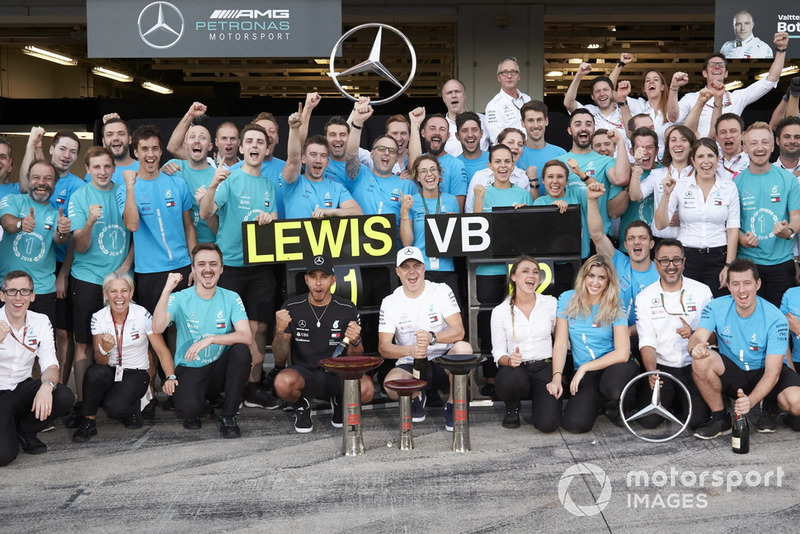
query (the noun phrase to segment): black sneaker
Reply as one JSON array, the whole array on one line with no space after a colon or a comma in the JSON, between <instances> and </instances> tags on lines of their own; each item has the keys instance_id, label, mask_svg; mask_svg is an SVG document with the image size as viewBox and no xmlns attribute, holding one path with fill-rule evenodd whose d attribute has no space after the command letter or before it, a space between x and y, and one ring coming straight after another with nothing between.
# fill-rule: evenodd
<instances>
[{"instance_id":1,"label":"black sneaker","mask_svg":"<svg viewBox=\"0 0 800 534\"><path fill-rule=\"evenodd\" d=\"M279 372L286 368L285 367L281 368L273 367L270 372L263 376L262 382L269 390L274 391L274 382L275 378Z\"/></svg>"},{"instance_id":2,"label":"black sneaker","mask_svg":"<svg viewBox=\"0 0 800 534\"><path fill-rule=\"evenodd\" d=\"M311 417L311 407L309 402L305 397L301 397L294 405L295 411L295 420L294 427L297 433L310 433L313 429L313 423Z\"/></svg>"},{"instance_id":3,"label":"black sneaker","mask_svg":"<svg viewBox=\"0 0 800 534\"><path fill-rule=\"evenodd\" d=\"M424 422L426 418L426 411L425 409L427 397L425 390L421 390L418 396L412 399L412 422L417 423Z\"/></svg>"},{"instance_id":4,"label":"black sneaker","mask_svg":"<svg viewBox=\"0 0 800 534\"><path fill-rule=\"evenodd\" d=\"M74 428L78 428L81 424L83 420L83 416L81 414L82 405L82 401L77 401L74 405L71 411L66 420L65 426L70 429Z\"/></svg>"},{"instance_id":5,"label":"black sneaker","mask_svg":"<svg viewBox=\"0 0 800 534\"><path fill-rule=\"evenodd\" d=\"M234 438L238 438L241 436L241 432L235 420L235 417L221 417L220 420L220 430L223 437L229 439Z\"/></svg>"},{"instance_id":6,"label":"black sneaker","mask_svg":"<svg viewBox=\"0 0 800 534\"><path fill-rule=\"evenodd\" d=\"M771 401L763 400L761 406L761 412L755 423L756 430L761 433L774 433L777 428L777 418L779 414L779 410L775 401Z\"/></svg>"},{"instance_id":7,"label":"black sneaker","mask_svg":"<svg viewBox=\"0 0 800 534\"><path fill-rule=\"evenodd\" d=\"M154 398L149 401L149 402L141 411L141 419L151 421L155 419L155 415L157 404L158 406L157 400Z\"/></svg>"},{"instance_id":8,"label":"black sneaker","mask_svg":"<svg viewBox=\"0 0 800 534\"><path fill-rule=\"evenodd\" d=\"M453 432L454 418L454 407L453 403L446 403L444 411L445 427L446 431Z\"/></svg>"},{"instance_id":9,"label":"black sneaker","mask_svg":"<svg viewBox=\"0 0 800 534\"><path fill-rule=\"evenodd\" d=\"M140 412L138 410L123 421L124 426L128 429L137 429L143 427L143 420Z\"/></svg>"},{"instance_id":10,"label":"black sneaker","mask_svg":"<svg viewBox=\"0 0 800 534\"><path fill-rule=\"evenodd\" d=\"M194 418L188 418L183 420L183 428L189 430L197 430L202 428L202 421L200 417Z\"/></svg>"},{"instance_id":11,"label":"black sneaker","mask_svg":"<svg viewBox=\"0 0 800 534\"><path fill-rule=\"evenodd\" d=\"M335 428L342 428L343 424L343 416L342 405L338 397L330 397L330 402L332 410L331 421L331 425Z\"/></svg>"},{"instance_id":12,"label":"black sneaker","mask_svg":"<svg viewBox=\"0 0 800 534\"><path fill-rule=\"evenodd\" d=\"M166 411L175 411L175 408L173 396L167 396L166 400L161 404L162 409Z\"/></svg>"},{"instance_id":13,"label":"black sneaker","mask_svg":"<svg viewBox=\"0 0 800 534\"><path fill-rule=\"evenodd\" d=\"M709 440L721 435L729 434L731 433L732 425L731 421L726 412L720 416L714 416L713 414L702 422L695 430L694 437L701 439Z\"/></svg>"},{"instance_id":14,"label":"black sneaker","mask_svg":"<svg viewBox=\"0 0 800 534\"><path fill-rule=\"evenodd\" d=\"M28 454L35 455L41 454L47 452L47 445L40 440L34 435L33 437L24 437L18 434L17 437L20 445L23 451Z\"/></svg>"},{"instance_id":15,"label":"black sneaker","mask_svg":"<svg viewBox=\"0 0 800 534\"><path fill-rule=\"evenodd\" d=\"M263 409L273 410L281 407L282 401L271 394L266 387L259 383L248 383L245 390L244 397L244 405L248 407L265 408Z\"/></svg>"},{"instance_id":16,"label":"black sneaker","mask_svg":"<svg viewBox=\"0 0 800 534\"><path fill-rule=\"evenodd\" d=\"M97 435L96 423L94 419L84 418L81 424L72 436L72 441L78 443L85 443L89 441L90 437Z\"/></svg>"},{"instance_id":17,"label":"black sneaker","mask_svg":"<svg viewBox=\"0 0 800 534\"><path fill-rule=\"evenodd\" d=\"M519 413L520 407L520 401L514 402L506 402L505 405L506 409L504 418L501 425L505 428L514 429L518 428L521 426Z\"/></svg>"},{"instance_id":18,"label":"black sneaker","mask_svg":"<svg viewBox=\"0 0 800 534\"><path fill-rule=\"evenodd\" d=\"M480 394L486 397L490 397L493 400L497 400L495 389L495 385L492 383L486 383L480 390Z\"/></svg>"}]
</instances>

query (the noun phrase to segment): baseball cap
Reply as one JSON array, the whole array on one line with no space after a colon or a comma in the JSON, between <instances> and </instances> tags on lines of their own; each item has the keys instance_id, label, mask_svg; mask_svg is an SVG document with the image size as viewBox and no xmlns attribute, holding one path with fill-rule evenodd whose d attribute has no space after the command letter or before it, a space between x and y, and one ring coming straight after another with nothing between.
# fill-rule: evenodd
<instances>
[{"instance_id":1,"label":"baseball cap","mask_svg":"<svg viewBox=\"0 0 800 534\"><path fill-rule=\"evenodd\" d=\"M334 275L334 268L332 258L323 255L313 256L306 266L306 273L309 273L313 271L318 270L330 275Z\"/></svg>"},{"instance_id":2,"label":"baseball cap","mask_svg":"<svg viewBox=\"0 0 800 534\"><path fill-rule=\"evenodd\" d=\"M414 259L424 264L424 258L422 253L418 247L408 246L398 251L397 256L396 264L398 267L405 261L410 259Z\"/></svg>"}]
</instances>

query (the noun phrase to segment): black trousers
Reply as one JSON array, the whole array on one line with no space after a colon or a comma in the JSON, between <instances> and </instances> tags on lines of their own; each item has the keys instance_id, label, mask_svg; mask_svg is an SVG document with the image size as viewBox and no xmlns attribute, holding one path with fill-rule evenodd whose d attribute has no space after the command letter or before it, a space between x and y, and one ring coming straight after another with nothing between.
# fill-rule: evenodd
<instances>
[{"instance_id":1,"label":"black trousers","mask_svg":"<svg viewBox=\"0 0 800 534\"><path fill-rule=\"evenodd\" d=\"M692 413L688 427L693 430L710 415L710 411L693 380L691 365L679 368L666 366L658 364L656 369L669 373L683 383L689 391L692 404ZM674 381L667 379L661 381L661 405L682 420L688 412L688 405L684 404L685 396ZM636 406L642 409L652 401L652 390L649 386L649 380L642 379L637 384L637 397ZM652 429L659 425L664 419L657 415L651 415L637 420L639 424L645 428Z\"/></svg>"},{"instance_id":2,"label":"black trousers","mask_svg":"<svg viewBox=\"0 0 800 534\"><path fill-rule=\"evenodd\" d=\"M27 438L31 438L48 426L57 418L66 415L72 407L75 398L73 393L65 386L59 384L53 392L53 403L51 414L45 421L41 421L36 418L35 413L31 411L34 399L42 383L38 380L27 379L17 385L14 390L0 390L0 466L8 465L17 457L18 451L17 434Z\"/></svg>"},{"instance_id":3,"label":"black trousers","mask_svg":"<svg viewBox=\"0 0 800 534\"><path fill-rule=\"evenodd\" d=\"M684 250L686 259L684 271L684 276L707 285L711 289L714 299L729 294L728 288L719 289L719 274L725 265L726 255L726 247L718 247L709 251L706 249L700 249L685 247Z\"/></svg>"},{"instance_id":4,"label":"black trousers","mask_svg":"<svg viewBox=\"0 0 800 534\"><path fill-rule=\"evenodd\" d=\"M248 381L251 367L251 356L248 346L243 344L234 344L216 361L203 367L192 367L178 366L175 371L178 382L173 398L177 416L183 419L200 417L204 410L206 394L215 396L224 391L223 416L228 417L234 417L242 400L245 387Z\"/></svg>"},{"instance_id":5,"label":"black trousers","mask_svg":"<svg viewBox=\"0 0 800 534\"><path fill-rule=\"evenodd\" d=\"M104 406L109 416L114 419L123 420L131 416L140 410L140 399L146 392L149 382L149 376L146 370L130 369L124 370L121 382L114 382L115 367L107 365L93 364L86 371L83 384L83 402L81 413L84 417L96 415L100 405Z\"/></svg>"},{"instance_id":6,"label":"black trousers","mask_svg":"<svg viewBox=\"0 0 800 534\"><path fill-rule=\"evenodd\" d=\"M546 384L552 380L552 363L542 361L516 367L501 366L496 377L495 390L498 398L507 402L517 402L521 400L532 398L532 422L537 429L546 433L553 432L558 428L561 416L561 399L556 399L546 389Z\"/></svg>"},{"instance_id":7,"label":"black trousers","mask_svg":"<svg viewBox=\"0 0 800 534\"><path fill-rule=\"evenodd\" d=\"M796 285L795 278L795 269L793 259L788 261L774 265L757 265L761 281L761 286L757 294L779 308L780 304L783 295L788 289Z\"/></svg>"},{"instance_id":8,"label":"black trousers","mask_svg":"<svg viewBox=\"0 0 800 534\"><path fill-rule=\"evenodd\" d=\"M637 364L633 359L626 362L612 365L602 370L587 372L579 384L577 393L571 397L564 411L561 424L564 429L572 433L584 433L590 431L594 425L599 411L606 401L618 401L625 386L640 371Z\"/></svg>"}]
</instances>

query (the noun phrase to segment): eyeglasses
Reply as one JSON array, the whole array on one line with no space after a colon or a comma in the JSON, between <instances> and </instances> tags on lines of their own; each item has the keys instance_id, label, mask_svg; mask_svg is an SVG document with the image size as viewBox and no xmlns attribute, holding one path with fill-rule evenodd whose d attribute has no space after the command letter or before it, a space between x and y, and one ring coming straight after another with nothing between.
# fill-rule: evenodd
<instances>
[{"instance_id":1,"label":"eyeglasses","mask_svg":"<svg viewBox=\"0 0 800 534\"><path fill-rule=\"evenodd\" d=\"M392 155L396 154L398 149L381 145L379 145L374 147L374 150L379 151L377 152L383 153L387 152Z\"/></svg>"},{"instance_id":2,"label":"eyeglasses","mask_svg":"<svg viewBox=\"0 0 800 534\"><path fill-rule=\"evenodd\" d=\"M723 68L727 65L726 64L725 62L708 62L707 65L707 67L718 68Z\"/></svg>"},{"instance_id":3,"label":"eyeglasses","mask_svg":"<svg viewBox=\"0 0 800 534\"><path fill-rule=\"evenodd\" d=\"M514 77L520 74L521 73L517 70L504 70L497 73L501 76L506 77Z\"/></svg>"},{"instance_id":4,"label":"eyeglasses","mask_svg":"<svg viewBox=\"0 0 800 534\"><path fill-rule=\"evenodd\" d=\"M668 267L670 263L671 263L677 267L681 266L686 258L674 258L670 259L666 258L656 259L656 261L663 267Z\"/></svg>"},{"instance_id":5,"label":"eyeglasses","mask_svg":"<svg viewBox=\"0 0 800 534\"><path fill-rule=\"evenodd\" d=\"M21 289L5 289L1 291L7 296L14 297L18 295L18 294L25 297L30 296L33 291L32 289L25 288Z\"/></svg>"},{"instance_id":6,"label":"eyeglasses","mask_svg":"<svg viewBox=\"0 0 800 534\"><path fill-rule=\"evenodd\" d=\"M421 176L425 176L430 173L434 173L439 171L440 170L436 167L429 167L431 168L426 168L418 169L417 173Z\"/></svg>"}]
</instances>

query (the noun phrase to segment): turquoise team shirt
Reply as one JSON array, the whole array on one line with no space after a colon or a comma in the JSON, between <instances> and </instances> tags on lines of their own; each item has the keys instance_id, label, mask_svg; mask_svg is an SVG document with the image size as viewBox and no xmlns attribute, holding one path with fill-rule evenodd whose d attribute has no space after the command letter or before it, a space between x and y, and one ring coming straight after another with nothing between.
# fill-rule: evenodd
<instances>
[{"instance_id":1,"label":"turquoise team shirt","mask_svg":"<svg viewBox=\"0 0 800 534\"><path fill-rule=\"evenodd\" d=\"M92 227L91 244L85 253L79 253L76 249L70 274L79 280L101 286L105 276L119 268L128 254L130 237L124 223L122 213L116 201L116 184L112 189L105 191L97 189L93 184L89 183L73 195L69 204L69 215L72 231L83 229L88 219L90 205L96 204L102 206L102 214Z\"/></svg>"},{"instance_id":2,"label":"turquoise team shirt","mask_svg":"<svg viewBox=\"0 0 800 534\"><path fill-rule=\"evenodd\" d=\"M57 209L62 207L65 216L67 215L70 199L73 194L88 183L70 172L64 177L57 180L50 201L51 205ZM63 263L69 243L69 240L62 245L55 245L56 262Z\"/></svg>"},{"instance_id":3,"label":"turquoise team shirt","mask_svg":"<svg viewBox=\"0 0 800 534\"><path fill-rule=\"evenodd\" d=\"M124 179L123 174L125 170L132 170L138 172L139 168L139 163L136 159L130 165L126 166L116 166L114 172L112 176L112 181L116 184L120 185L124 183Z\"/></svg>"},{"instance_id":4,"label":"turquoise team shirt","mask_svg":"<svg viewBox=\"0 0 800 534\"><path fill-rule=\"evenodd\" d=\"M438 159L442 169L440 189L442 193L447 193L456 196L467 196L468 183L467 176L464 164L457 158L444 152Z\"/></svg>"},{"instance_id":5,"label":"turquoise team shirt","mask_svg":"<svg viewBox=\"0 0 800 534\"><path fill-rule=\"evenodd\" d=\"M133 233L134 247L134 272L139 273L153 273L171 271L187 266L191 263L183 225L183 212L192 209L192 199L185 181L181 178L160 173L154 180L147 180L137 177L134 188L139 218L139 229ZM117 189L117 202L120 212L124 212L127 185L123 182Z\"/></svg>"},{"instance_id":6,"label":"turquoise team shirt","mask_svg":"<svg viewBox=\"0 0 800 534\"><path fill-rule=\"evenodd\" d=\"M414 246L420 249L423 255L425 262L426 270L431 271L454 271L454 263L452 257L438 257L438 266L432 266L430 257L427 254L425 246L425 216L428 214L459 214L459 206L457 200L453 195L445 193L441 193L440 200L436 199L426 199L420 194L414 195L414 203L410 210L410 217L412 221L414 232ZM439 207L437 211L437 203Z\"/></svg>"},{"instance_id":7,"label":"turquoise team shirt","mask_svg":"<svg viewBox=\"0 0 800 534\"><path fill-rule=\"evenodd\" d=\"M612 260L612 262L616 270L620 286L620 300L624 310L628 317L628 326L636 324L635 307L635 298L644 288L659 280L659 275L656 269L655 262L651 261L648 271L639 271L632 268L629 256L617 250Z\"/></svg>"},{"instance_id":8,"label":"turquoise team shirt","mask_svg":"<svg viewBox=\"0 0 800 534\"><path fill-rule=\"evenodd\" d=\"M652 194L640 201L629 201L626 211L620 216L619 235L619 248L623 251L622 244L625 238L625 233L629 225L634 221L641 220L652 226L654 214L654 199ZM608 194L608 199L613 199L624 189L620 186L612 185ZM643 183L648 179L651 170L643 171L640 181Z\"/></svg>"},{"instance_id":9,"label":"turquoise team shirt","mask_svg":"<svg viewBox=\"0 0 800 534\"><path fill-rule=\"evenodd\" d=\"M594 322L594 317L599 309L599 304L593 306L588 317L568 318L565 313L569 303L575 292L574 290L567 290L558 298L557 317L568 321L569 329L569 338L573 356L575 371L583 364L602 357L615 349L614 341L613 328L617 326L627 326L627 318L622 316L610 324L599 324Z\"/></svg>"},{"instance_id":10,"label":"turquoise team shirt","mask_svg":"<svg viewBox=\"0 0 800 534\"><path fill-rule=\"evenodd\" d=\"M196 231L198 243L214 243L216 240L216 236L208 226L207 222L200 217L199 209L199 204L195 198L194 194L196 190L202 186L208 187L213 179L216 169L210 165L204 169L198 170L191 168L187 160L173 159L167 163L173 163L181 169L173 175L181 178L186 182L192 201L192 205L191 212L193 225Z\"/></svg>"},{"instance_id":11,"label":"turquoise team shirt","mask_svg":"<svg viewBox=\"0 0 800 534\"><path fill-rule=\"evenodd\" d=\"M361 208L364 214L395 214L399 232L400 209L402 196L406 194L413 195L417 193L418 189L414 181L399 178L397 175L382 177L375 175L367 166L362 164L358 173L354 179L347 178L344 184Z\"/></svg>"},{"instance_id":12,"label":"turquoise team shirt","mask_svg":"<svg viewBox=\"0 0 800 534\"><path fill-rule=\"evenodd\" d=\"M28 272L33 278L35 292L43 295L55 292L55 244L52 240L57 229L58 210L49 203L39 204L25 194L5 196L0 202L0 216L8 214L23 218L30 214L30 208L34 207L35 228L31 233L20 231L15 234L5 233L0 243L0 279L13 270L22 270Z\"/></svg>"},{"instance_id":13,"label":"turquoise team shirt","mask_svg":"<svg viewBox=\"0 0 800 534\"><path fill-rule=\"evenodd\" d=\"M233 332L235 322L248 319L242 301L237 293L218 287L213 297L205 300L198 295L195 288L191 287L170 295L167 309L177 329L177 337L175 357L175 365L187 367L203 367L218 360L227 349L228 345L219 345L213 344L199 352L197 358L190 362L185 360L185 353L193 343L210 336L227 334Z\"/></svg>"},{"instance_id":14,"label":"turquoise team shirt","mask_svg":"<svg viewBox=\"0 0 800 534\"><path fill-rule=\"evenodd\" d=\"M277 206L278 219L285 219L284 187L287 183L283 180L282 173L286 163L284 160L274 157L263 162L261 168L261 175L270 179L275 187L275 202ZM244 161L240 161L229 168L231 171L236 170L242 167Z\"/></svg>"},{"instance_id":15,"label":"turquoise team shirt","mask_svg":"<svg viewBox=\"0 0 800 534\"><path fill-rule=\"evenodd\" d=\"M569 152L555 158L565 163L570 159L575 159L582 171L604 185L606 194L598 200L599 209L604 223L604 232L609 235L611 231L611 220L608 215L607 204L609 196L610 184L607 174L608 170L616 165L616 160L608 156L604 156L592 151L586 154L577 154ZM567 188L577 188L585 191L586 185L582 182L578 176L570 171L568 178Z\"/></svg>"},{"instance_id":16,"label":"turquoise team shirt","mask_svg":"<svg viewBox=\"0 0 800 534\"><path fill-rule=\"evenodd\" d=\"M794 287L787 290L783 296L781 302L780 311L784 314L791 313L800 319L800 287ZM792 360L795 362L800 362L800 336L794 334L790 332L788 333L792 340Z\"/></svg>"},{"instance_id":17,"label":"turquoise team shirt","mask_svg":"<svg viewBox=\"0 0 800 534\"><path fill-rule=\"evenodd\" d=\"M488 168L489 158L487 151L483 151L479 157L475 159L467 159L463 153L456 158L462 162L463 166L464 165L467 178L467 185L469 183L475 173L480 170Z\"/></svg>"},{"instance_id":18,"label":"turquoise team shirt","mask_svg":"<svg viewBox=\"0 0 800 534\"><path fill-rule=\"evenodd\" d=\"M1 199L10 194L20 194L20 188L19 183L13 182L14 183L0 184L0 199Z\"/></svg>"},{"instance_id":19,"label":"turquoise team shirt","mask_svg":"<svg viewBox=\"0 0 800 534\"><path fill-rule=\"evenodd\" d=\"M343 201L354 200L349 191L341 184L323 177L319 182L310 180L305 175L301 175L292 183L284 182L284 200L286 219L297 219L310 218L312 213L316 208L327 209L339 208Z\"/></svg>"},{"instance_id":20,"label":"turquoise team shirt","mask_svg":"<svg viewBox=\"0 0 800 534\"><path fill-rule=\"evenodd\" d=\"M699 326L716 334L720 353L731 360L741 369L746 371L764 369L766 355L780 354L785 355L788 348L788 321L778 308L762 298L757 296L756 310L748 317L744 319L737 314L733 297L729 295L712 300L703 310Z\"/></svg>"},{"instance_id":21,"label":"turquoise team shirt","mask_svg":"<svg viewBox=\"0 0 800 534\"><path fill-rule=\"evenodd\" d=\"M553 198L549 195L539 196L533 203L534 206L548 206L557 200L564 200L568 204L579 205L581 217L581 257L586 259L589 255L591 238L587 226L587 199L585 189L573 188L567 188L564 196L558 199Z\"/></svg>"},{"instance_id":22,"label":"turquoise team shirt","mask_svg":"<svg viewBox=\"0 0 800 534\"><path fill-rule=\"evenodd\" d=\"M350 180L346 173L346 161L336 161L331 158L329 158L328 164L324 172L323 177L337 182L347 187Z\"/></svg>"},{"instance_id":23,"label":"turquoise team shirt","mask_svg":"<svg viewBox=\"0 0 800 534\"><path fill-rule=\"evenodd\" d=\"M483 203L483 212L491 212L493 207L505 207L517 204L531 205L532 201L529 192L512 183L510 189L499 189L492 186L486 187L486 191ZM481 264L476 267L476 275L484 276L501 275L507 275L507 268L505 264Z\"/></svg>"},{"instance_id":24,"label":"turquoise team shirt","mask_svg":"<svg viewBox=\"0 0 800 534\"><path fill-rule=\"evenodd\" d=\"M229 266L240 267L244 266L242 235L242 222L249 221L255 221L261 212L277 213L275 185L273 181L262 175L256 177L248 174L241 168L234 171L218 186L215 196L219 219L219 227L216 242L222 251L225 265Z\"/></svg>"},{"instance_id":25,"label":"turquoise team shirt","mask_svg":"<svg viewBox=\"0 0 800 534\"><path fill-rule=\"evenodd\" d=\"M734 181L739 191L741 218L741 233L753 232L759 240L759 244L754 248L739 247L737 257L748 259L759 265L776 265L793 259L792 245L794 240L775 237L773 233L775 223L783 220L790 221L789 211L800 209L800 187L795 176L785 170L771 166L769 172L762 174L753 174L747 169L739 173Z\"/></svg>"},{"instance_id":26,"label":"turquoise team shirt","mask_svg":"<svg viewBox=\"0 0 800 534\"><path fill-rule=\"evenodd\" d=\"M529 167L534 165L537 169L537 176L539 180L539 189L540 195L545 195L545 189L542 173L545 163L560 156L567 154L565 150L558 146L546 143L545 147L538 149L533 149L526 146L523 148L523 152L515 165L524 171Z\"/></svg>"}]
</instances>

